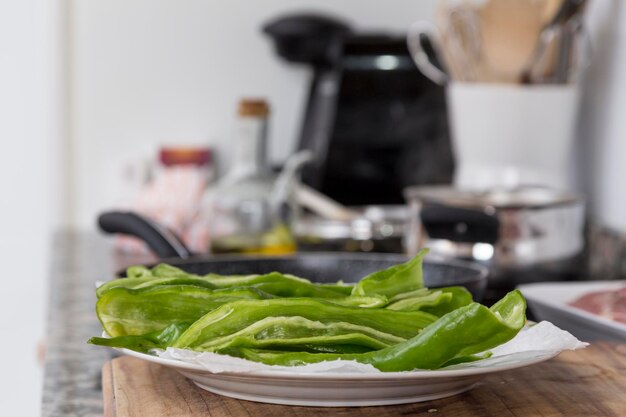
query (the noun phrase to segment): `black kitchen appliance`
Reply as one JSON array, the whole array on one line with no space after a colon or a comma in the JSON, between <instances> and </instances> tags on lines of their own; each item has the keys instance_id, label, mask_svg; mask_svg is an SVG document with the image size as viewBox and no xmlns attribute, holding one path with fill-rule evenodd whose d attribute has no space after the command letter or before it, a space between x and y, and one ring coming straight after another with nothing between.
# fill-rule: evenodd
<instances>
[{"instance_id":1,"label":"black kitchen appliance","mask_svg":"<svg viewBox=\"0 0 626 417\"><path fill-rule=\"evenodd\" d=\"M330 17L300 14L281 17L265 25L263 30L274 40L278 56L290 62L311 65L313 72L298 148L312 150L316 159L303 171L303 181L317 190L346 205L383 204L400 204L404 202L402 191L406 186L420 184L450 184L453 171L453 160L448 133L444 88L431 82L416 69L408 51L404 34L379 34L353 31L347 23Z\"/></svg>"}]
</instances>

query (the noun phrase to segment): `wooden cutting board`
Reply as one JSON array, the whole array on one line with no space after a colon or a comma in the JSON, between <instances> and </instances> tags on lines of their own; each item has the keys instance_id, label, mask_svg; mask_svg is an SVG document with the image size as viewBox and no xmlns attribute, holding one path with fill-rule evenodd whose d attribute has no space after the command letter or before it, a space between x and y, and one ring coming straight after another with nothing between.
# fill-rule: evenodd
<instances>
[{"instance_id":1,"label":"wooden cutting board","mask_svg":"<svg viewBox=\"0 0 626 417\"><path fill-rule=\"evenodd\" d=\"M436 416L469 417L543 416L557 417L626 416L626 344L595 343L586 349L575 352L566 352L551 361L521 369L490 375L478 386L466 393L443 399L421 403L393 406L350 408L322 408L272 405L228 398L204 391L173 370L131 357L120 357L106 363L103 369L103 391L105 403L105 417L173 417L182 416L237 417L272 416L325 417L337 415L347 417Z\"/></svg>"}]
</instances>

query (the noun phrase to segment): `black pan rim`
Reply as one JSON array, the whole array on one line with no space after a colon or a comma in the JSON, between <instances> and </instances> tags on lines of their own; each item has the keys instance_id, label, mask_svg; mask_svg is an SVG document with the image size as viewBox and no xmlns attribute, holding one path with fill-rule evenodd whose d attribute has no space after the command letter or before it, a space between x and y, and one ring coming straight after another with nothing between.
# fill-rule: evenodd
<instances>
[{"instance_id":1,"label":"black pan rim","mask_svg":"<svg viewBox=\"0 0 626 417\"><path fill-rule=\"evenodd\" d=\"M264 260L284 261L302 259L337 258L337 261L346 260L389 261L399 263L405 262L411 257L405 254L379 253L372 252L368 253L348 252L300 252L292 255L266 255L262 256L254 255L229 254L211 255L197 255L187 258L162 258L155 262L140 264L148 267L152 267L164 263L179 267L180 266L203 263L210 264L217 262L256 262ZM433 255L427 255L424 259L424 263L431 264L448 266L460 268L473 271L472 278L464 278L464 282L485 281L489 274L488 268L475 262L456 259Z\"/></svg>"}]
</instances>

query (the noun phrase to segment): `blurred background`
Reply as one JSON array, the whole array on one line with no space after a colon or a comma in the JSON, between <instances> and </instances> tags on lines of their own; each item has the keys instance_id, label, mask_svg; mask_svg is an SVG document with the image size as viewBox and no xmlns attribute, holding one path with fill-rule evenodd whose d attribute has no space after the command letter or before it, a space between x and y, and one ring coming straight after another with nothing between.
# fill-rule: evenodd
<instances>
[{"instance_id":1,"label":"blurred background","mask_svg":"<svg viewBox=\"0 0 626 417\"><path fill-rule=\"evenodd\" d=\"M626 118L626 9L620 0L590 0L558 21L551 20L563 3L546 1L535 10L514 12L473 4L456 14L439 1L283 0L217 2L204 0L30 0L0 4L0 133L3 162L0 166L0 242L5 278L0 314L3 367L0 389L12 395L3 398L0 414L39 415L42 374L37 345L44 346L49 272L55 261L55 236L64 233L96 233L98 216L106 210L132 210L176 231L193 250L239 252L265 245L281 253L298 249L412 252L425 244L442 256L469 258L486 263L494 270L493 295L534 275L544 280L578 279L580 275L620 278L626 270L626 188ZM281 221L266 227L271 243L229 239L256 226L233 225L233 204L260 190L264 196L293 181L289 173L302 163L302 187L274 196ZM528 221L547 237L545 242L503 231L502 225L525 231L528 208L540 217ZM135 239L119 238L113 244L120 253L146 254L149 250ZM529 17L527 26L501 23L526 11ZM243 181L246 168L257 178L271 172L261 185ZM224 216L218 225L205 223L212 214ZM281 241L283 220L289 237ZM268 155L250 159L248 152Z\"/></svg>"}]
</instances>

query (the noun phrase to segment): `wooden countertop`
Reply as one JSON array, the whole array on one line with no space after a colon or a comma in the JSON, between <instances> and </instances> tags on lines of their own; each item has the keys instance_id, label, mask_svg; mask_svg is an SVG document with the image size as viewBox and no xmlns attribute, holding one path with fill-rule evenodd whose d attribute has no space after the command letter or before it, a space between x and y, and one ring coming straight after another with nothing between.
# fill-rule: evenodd
<instances>
[{"instance_id":1,"label":"wooden countertop","mask_svg":"<svg viewBox=\"0 0 626 417\"><path fill-rule=\"evenodd\" d=\"M626 416L626 344L599 342L583 350L563 353L553 360L530 367L489 375L476 387L468 392L440 400L395 406L348 408L320 408L272 405L228 398L204 391L173 370L131 357L121 357L108 362L103 369L103 382L105 417L174 416L246 417L259 416L287 416L310 417L337 415L348 417L435 416L467 417L548 416L586 417L599 416Z\"/></svg>"}]
</instances>

